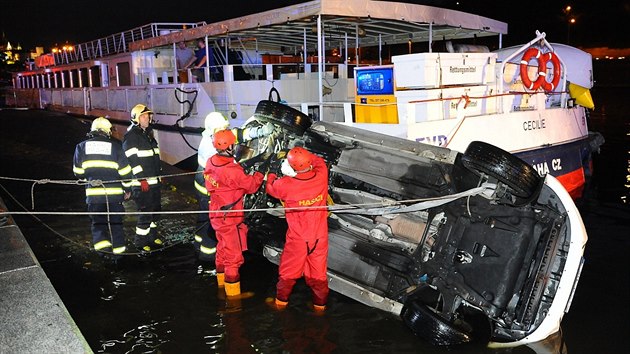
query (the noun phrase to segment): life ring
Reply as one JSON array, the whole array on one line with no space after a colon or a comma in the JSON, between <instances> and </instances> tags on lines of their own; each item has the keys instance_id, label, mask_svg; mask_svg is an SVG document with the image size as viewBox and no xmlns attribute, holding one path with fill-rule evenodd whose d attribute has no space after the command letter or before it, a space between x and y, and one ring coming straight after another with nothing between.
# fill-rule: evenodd
<instances>
[{"instance_id":1,"label":"life ring","mask_svg":"<svg viewBox=\"0 0 630 354\"><path fill-rule=\"evenodd\" d=\"M547 92L551 92L558 86L561 74L561 67L559 59L557 55L553 52L548 52L543 54L539 61L539 74L542 79L541 87ZM551 62L553 66L553 76L551 81L547 81L546 77L547 65L548 62Z\"/></svg>"},{"instance_id":2,"label":"life ring","mask_svg":"<svg viewBox=\"0 0 630 354\"><path fill-rule=\"evenodd\" d=\"M520 67L520 74L522 82L525 87L530 90L537 90L545 80L543 76L540 75L540 70L542 62L542 54L539 49L535 48L528 48L525 52L521 60ZM528 75L528 71L529 61L535 58L538 62L538 69L539 73L536 79L532 81Z\"/></svg>"}]
</instances>

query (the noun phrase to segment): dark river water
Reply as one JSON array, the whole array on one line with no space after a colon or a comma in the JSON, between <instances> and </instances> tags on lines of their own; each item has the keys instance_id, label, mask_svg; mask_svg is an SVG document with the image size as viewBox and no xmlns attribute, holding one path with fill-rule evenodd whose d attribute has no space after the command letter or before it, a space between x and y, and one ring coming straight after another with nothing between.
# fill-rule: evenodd
<instances>
[{"instance_id":1,"label":"dark river water","mask_svg":"<svg viewBox=\"0 0 630 354\"><path fill-rule=\"evenodd\" d=\"M65 216L43 215L40 222L28 216L14 216L17 222L58 293L94 352L112 353L482 353L625 353L630 346L629 280L630 198L630 158L629 87L601 86L592 90L597 108L591 113L590 130L602 132L607 141L594 161L594 174L579 205L589 236L585 255L586 261L570 312L564 317L561 334L535 346L496 350L476 347L448 348L434 347L415 337L396 316L366 306L332 291L328 312L321 316L315 315L307 306L310 295L303 282L298 283L288 310L276 313L265 302L273 293L278 268L256 253L246 253L246 262L242 269L242 289L253 293L252 297L235 302L226 301L217 288L211 268L196 261L190 240L195 215L165 216L160 225L163 234L174 246L149 257L127 257L120 267L108 266L90 250L89 219L85 216ZM89 127L75 118L52 112L0 110L0 175L33 179L72 179L72 156L75 144L83 139ZM85 207L82 186L45 184L34 186L35 211L83 211ZM163 206L164 210L193 210L196 204L192 198L191 176L171 178L164 189ZM31 207L31 183L0 179L0 184L27 208ZM21 207L1 188L0 194L11 210L18 211ZM126 222L126 234L133 235L133 222Z\"/></svg>"}]
</instances>

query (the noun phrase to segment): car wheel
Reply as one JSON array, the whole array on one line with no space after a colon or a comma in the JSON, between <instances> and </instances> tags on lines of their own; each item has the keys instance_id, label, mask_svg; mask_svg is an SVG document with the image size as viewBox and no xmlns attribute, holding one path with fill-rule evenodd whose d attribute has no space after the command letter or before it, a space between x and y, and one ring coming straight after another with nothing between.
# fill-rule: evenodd
<instances>
[{"instance_id":1,"label":"car wheel","mask_svg":"<svg viewBox=\"0 0 630 354\"><path fill-rule=\"evenodd\" d=\"M456 345L470 342L472 338L469 332L459 328L440 316L431 308L419 300L413 299L406 302L400 315L405 323L412 331L416 335L426 340L432 344L441 346Z\"/></svg>"},{"instance_id":2,"label":"car wheel","mask_svg":"<svg viewBox=\"0 0 630 354\"><path fill-rule=\"evenodd\" d=\"M263 100L258 103L254 114L257 118L266 120L275 124L277 124L290 131L300 136L312 125L312 119L307 115L298 110L281 103L269 100Z\"/></svg>"},{"instance_id":3,"label":"car wheel","mask_svg":"<svg viewBox=\"0 0 630 354\"><path fill-rule=\"evenodd\" d=\"M483 173L495 178L509 187L515 196L523 199L530 200L537 196L543 180L532 166L515 156L495 146L479 141L475 141L470 143L462 157L462 162L464 166L477 174Z\"/></svg>"}]
</instances>

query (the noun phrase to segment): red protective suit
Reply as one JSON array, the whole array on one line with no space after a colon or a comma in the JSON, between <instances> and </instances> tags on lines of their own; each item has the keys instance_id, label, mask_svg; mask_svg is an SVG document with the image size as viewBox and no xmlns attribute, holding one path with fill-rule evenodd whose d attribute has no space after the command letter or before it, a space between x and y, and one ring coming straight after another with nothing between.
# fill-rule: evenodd
<instances>
[{"instance_id":1,"label":"red protective suit","mask_svg":"<svg viewBox=\"0 0 630 354\"><path fill-rule=\"evenodd\" d=\"M243 195L255 192L261 186L264 176L257 171L252 175L246 174L240 164L236 163L233 157L215 154L209 158L204 171L205 184L210 196L210 211L225 210L243 210ZM216 267L217 273L225 273L225 283L235 283L240 281L239 268L244 262L242 252L247 250L247 227L244 221L244 212L229 212L227 213L210 213L210 222L215 231L218 242L216 256Z\"/></svg>"},{"instance_id":2,"label":"red protective suit","mask_svg":"<svg viewBox=\"0 0 630 354\"><path fill-rule=\"evenodd\" d=\"M313 154L312 161L312 170L292 177L287 176L277 179L276 174L269 174L266 186L266 190L268 194L283 201L286 208L301 207L323 207L318 209L286 210L286 218L288 225L285 247L281 256L276 298L286 303L295 283L303 274L307 285L312 289L314 305L322 306L326 304L329 291L327 279L328 231L327 217L328 212L325 208L328 197L328 172L324 159Z\"/></svg>"}]
</instances>

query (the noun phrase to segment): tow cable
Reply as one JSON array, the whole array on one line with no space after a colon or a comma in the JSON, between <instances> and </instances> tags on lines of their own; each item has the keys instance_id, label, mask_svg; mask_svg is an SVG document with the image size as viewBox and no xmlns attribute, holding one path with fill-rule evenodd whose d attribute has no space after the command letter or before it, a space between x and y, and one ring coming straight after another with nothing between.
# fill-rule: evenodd
<instances>
[{"instance_id":1,"label":"tow cable","mask_svg":"<svg viewBox=\"0 0 630 354\"><path fill-rule=\"evenodd\" d=\"M173 125L177 130L184 141L192 150L197 151L199 150L192 146L185 137L179 124L182 121L189 117L192 111L195 100L196 101L198 94L198 90L194 90L188 91L178 88L176 88L174 92L176 99L181 105L188 104L188 107L186 113L178 119ZM194 94L192 101L187 99L181 100L178 95L179 92L181 92L183 97L187 97L187 95Z\"/></svg>"}]
</instances>

